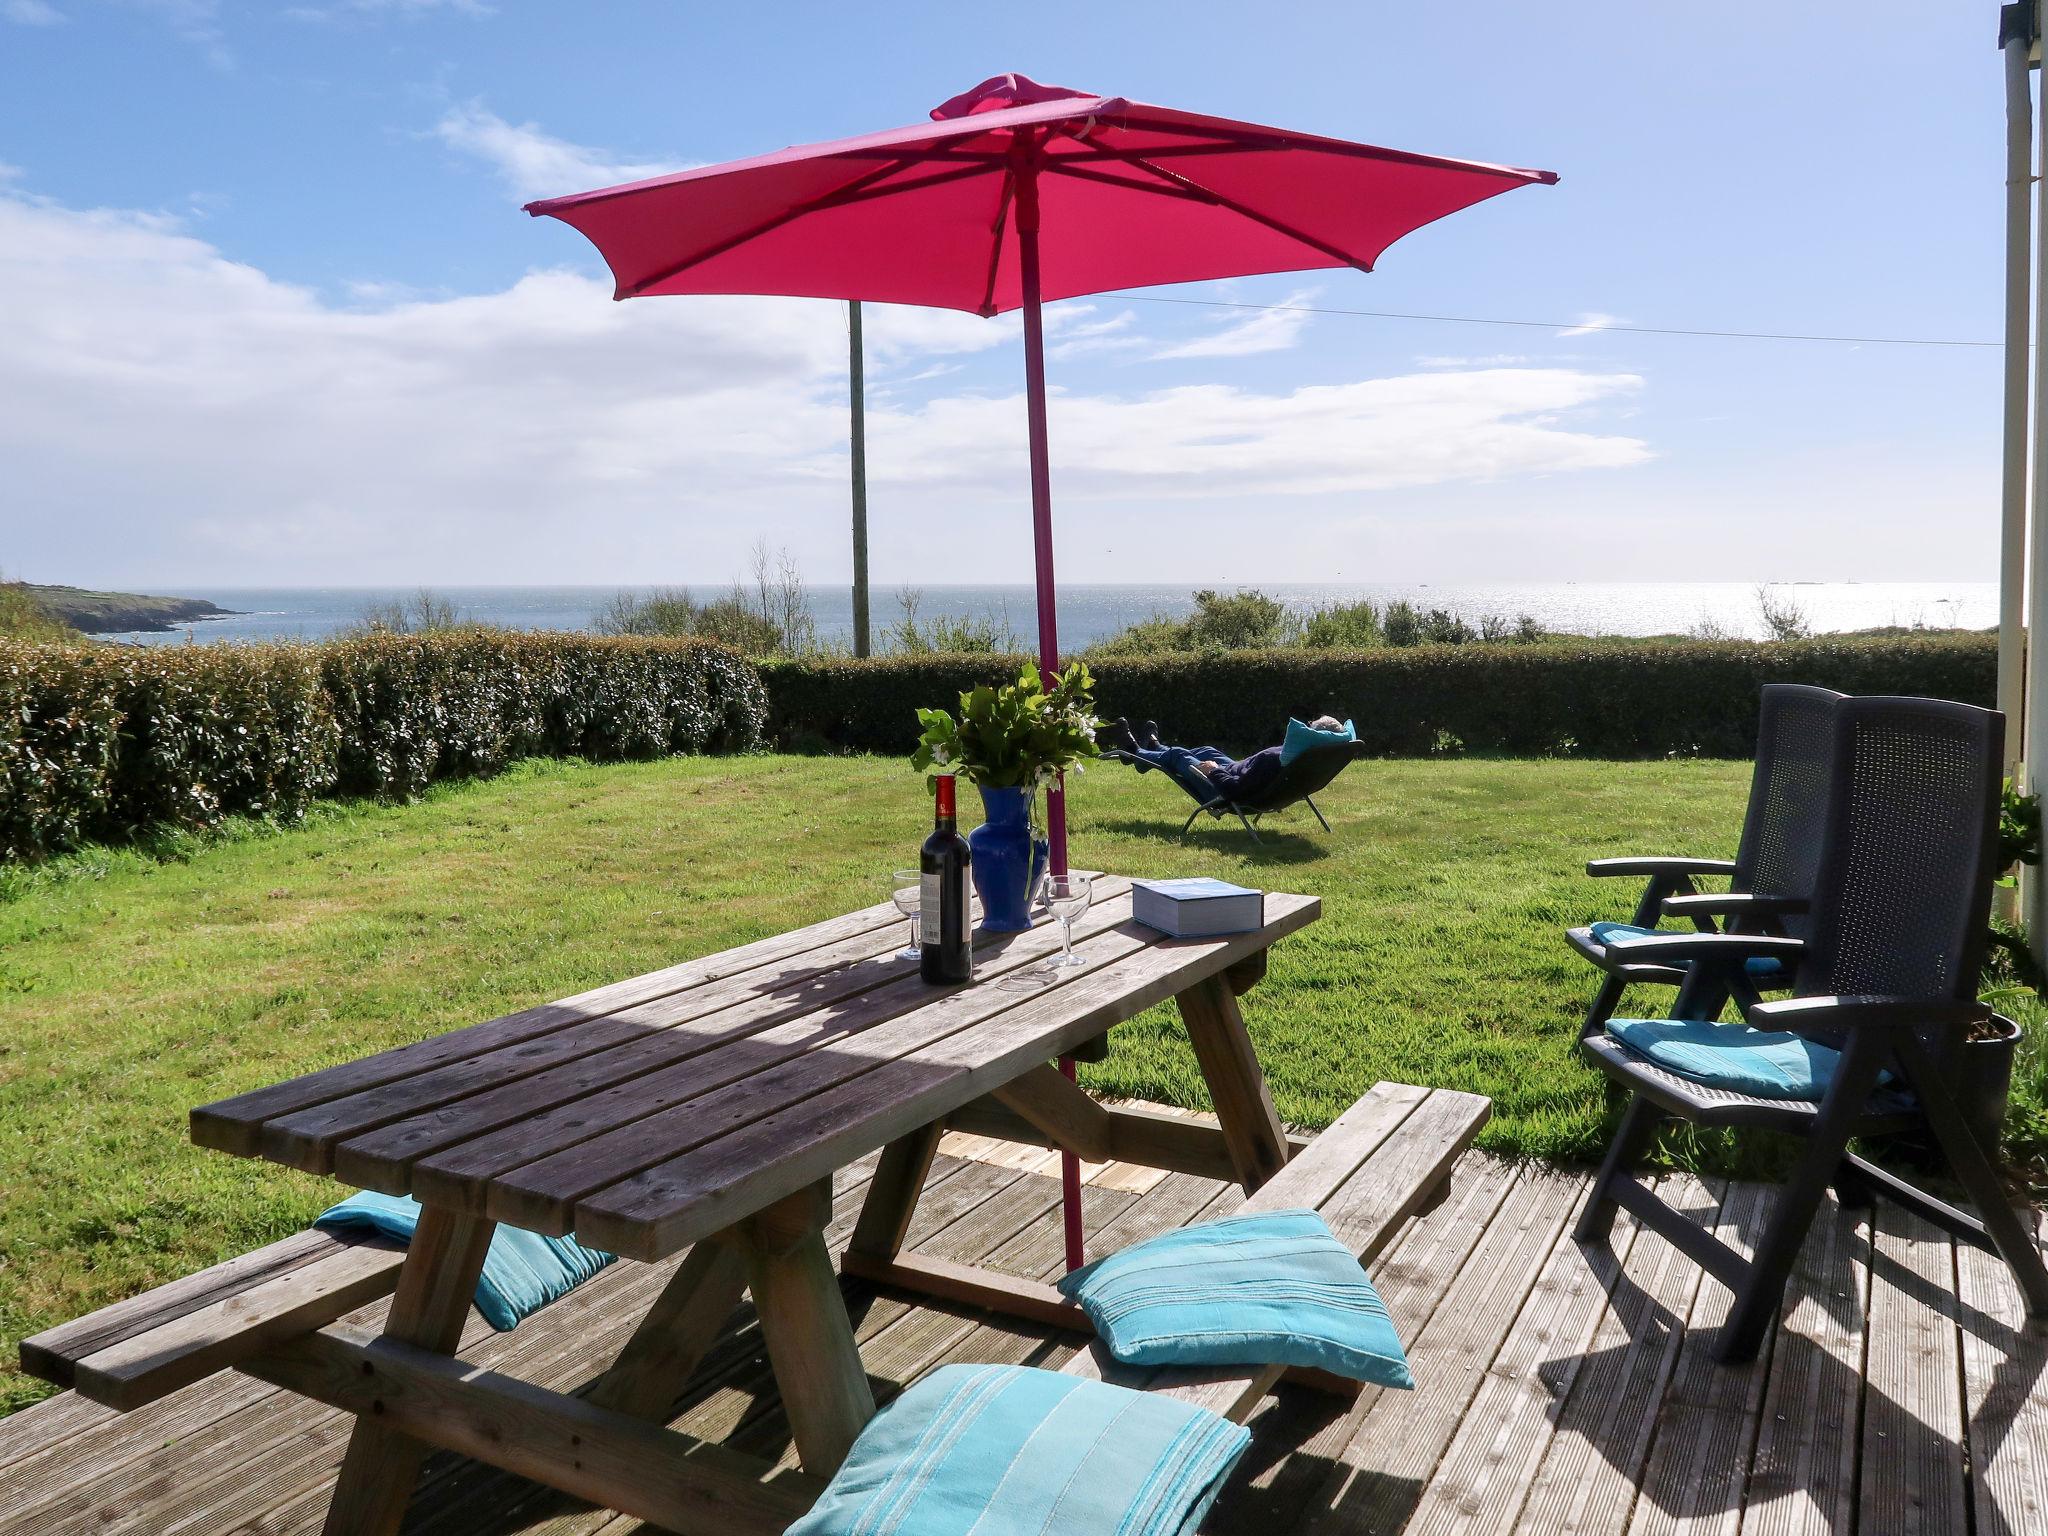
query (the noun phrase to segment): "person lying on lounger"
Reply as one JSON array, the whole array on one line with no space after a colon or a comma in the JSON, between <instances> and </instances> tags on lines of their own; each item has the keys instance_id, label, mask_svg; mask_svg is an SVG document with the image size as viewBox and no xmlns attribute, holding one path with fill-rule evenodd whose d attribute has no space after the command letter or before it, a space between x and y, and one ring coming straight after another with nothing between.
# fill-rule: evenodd
<instances>
[{"instance_id":1,"label":"person lying on lounger","mask_svg":"<svg viewBox=\"0 0 2048 1536\"><path fill-rule=\"evenodd\" d=\"M1144 721L1135 732L1126 719L1116 719L1098 735L1099 742L1126 755L1141 774L1157 767L1186 784L1189 772L1200 774L1221 797L1234 801L1256 800L1281 773L1283 748L1275 745L1238 760L1211 745L1192 748L1164 744L1158 737L1155 722ZM1343 730L1345 723L1325 714L1310 722L1312 730L1333 732Z\"/></svg>"}]
</instances>

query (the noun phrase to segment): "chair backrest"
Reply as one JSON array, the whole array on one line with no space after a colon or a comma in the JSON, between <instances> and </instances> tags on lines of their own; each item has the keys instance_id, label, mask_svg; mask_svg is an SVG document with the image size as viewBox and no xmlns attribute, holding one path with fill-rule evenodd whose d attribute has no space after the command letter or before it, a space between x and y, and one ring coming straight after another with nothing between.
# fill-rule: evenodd
<instances>
[{"instance_id":1,"label":"chair backrest","mask_svg":"<svg viewBox=\"0 0 2048 1536\"><path fill-rule=\"evenodd\" d=\"M1785 896L1807 896L1814 890L1828 818L1838 711L1846 696L1831 690L1806 685L1772 684L1762 688L1757 751L1751 789L1732 884L1735 890ZM1782 921L1786 933L1803 938L1810 930L1810 916L1789 916Z\"/></svg>"},{"instance_id":2,"label":"chair backrest","mask_svg":"<svg viewBox=\"0 0 2048 1536\"><path fill-rule=\"evenodd\" d=\"M1869 994L1930 999L1975 998L1996 869L2003 762L2004 717L1998 712L1950 702L1906 697L1851 698L1838 706L1828 822L1798 987L1800 994Z\"/></svg>"},{"instance_id":3,"label":"chair backrest","mask_svg":"<svg viewBox=\"0 0 2048 1536\"><path fill-rule=\"evenodd\" d=\"M1264 793L1240 802L1246 809L1277 810L1326 788L1349 762L1366 751L1363 744L1350 741L1322 743L1308 748L1282 767L1281 772Z\"/></svg>"}]
</instances>

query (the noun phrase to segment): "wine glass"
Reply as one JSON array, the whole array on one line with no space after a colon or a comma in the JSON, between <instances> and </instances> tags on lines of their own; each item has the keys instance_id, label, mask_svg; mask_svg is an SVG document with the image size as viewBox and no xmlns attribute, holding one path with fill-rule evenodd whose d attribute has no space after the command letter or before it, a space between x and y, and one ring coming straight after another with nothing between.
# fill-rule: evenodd
<instances>
[{"instance_id":1,"label":"wine glass","mask_svg":"<svg viewBox=\"0 0 2048 1536\"><path fill-rule=\"evenodd\" d=\"M1046 968L1056 970L1078 966L1084 963L1072 950L1072 925L1086 911L1092 898L1092 879L1088 876L1069 873L1047 876L1044 885L1044 899L1050 911L1062 924L1062 954L1046 963Z\"/></svg>"},{"instance_id":2,"label":"wine glass","mask_svg":"<svg viewBox=\"0 0 2048 1536\"><path fill-rule=\"evenodd\" d=\"M907 947L897 953L896 958L910 960L920 959L919 928L922 888L922 872L916 869L899 869L892 873L892 899L899 912L906 916L909 926Z\"/></svg>"}]
</instances>

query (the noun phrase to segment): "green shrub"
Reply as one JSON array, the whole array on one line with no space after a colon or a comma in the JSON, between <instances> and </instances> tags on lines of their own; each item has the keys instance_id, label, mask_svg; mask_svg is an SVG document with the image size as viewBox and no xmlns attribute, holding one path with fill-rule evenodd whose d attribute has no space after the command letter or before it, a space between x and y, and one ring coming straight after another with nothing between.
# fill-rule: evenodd
<instances>
[{"instance_id":1,"label":"green shrub","mask_svg":"<svg viewBox=\"0 0 2048 1536\"><path fill-rule=\"evenodd\" d=\"M74 644L82 640L79 632L47 610L25 583L0 578L0 638L40 644Z\"/></svg>"},{"instance_id":2,"label":"green shrub","mask_svg":"<svg viewBox=\"0 0 2048 1536\"><path fill-rule=\"evenodd\" d=\"M1358 649L1375 647L1387 643L1380 610L1369 600L1361 600L1353 603L1334 605L1316 610L1303 621L1301 628L1301 643L1308 647L1322 649Z\"/></svg>"},{"instance_id":3,"label":"green shrub","mask_svg":"<svg viewBox=\"0 0 2048 1536\"><path fill-rule=\"evenodd\" d=\"M318 645L230 645L141 648L39 646L0 642L0 859L37 859L89 839L120 840L156 828L203 829L232 814L296 820L315 796L332 790L387 799L412 798L440 777L493 774L518 756L547 755L610 759L755 748L761 741L768 700L757 672L738 654L705 643L465 628L427 633L371 633Z\"/></svg>"},{"instance_id":4,"label":"green shrub","mask_svg":"<svg viewBox=\"0 0 2048 1536\"><path fill-rule=\"evenodd\" d=\"M1858 637L1767 643L1749 641L1422 645L1361 650L1275 649L1239 652L1090 656L1101 714L1155 719L1168 739L1247 751L1280 740L1286 719L1328 712L1355 720L1360 739L1386 755L1424 756L1452 738L1471 752L1543 755L1569 741L1575 755L1626 758L1686 755L1741 757L1753 752L1758 690L1767 681L1805 682L1857 693L1912 693L1990 705L1994 695L1996 641L1990 634L1943 634L1874 639ZM931 656L862 661L826 659L774 662L762 668L771 699L770 730L779 742L896 753L910 750L917 737L916 708L947 704L963 689L1005 681L1022 658Z\"/></svg>"},{"instance_id":5,"label":"green shrub","mask_svg":"<svg viewBox=\"0 0 2048 1536\"><path fill-rule=\"evenodd\" d=\"M0 859L39 858L88 838L121 839L152 827L206 828L230 814L295 818L335 780L336 724L310 648L297 646L116 648L3 644L0 655Z\"/></svg>"},{"instance_id":6,"label":"green shrub","mask_svg":"<svg viewBox=\"0 0 2048 1536\"><path fill-rule=\"evenodd\" d=\"M1297 630L1282 601L1253 588L1227 593L1206 589L1193 593L1195 611L1182 620L1158 615L1132 626L1089 649L1089 656L1144 654L1161 651L1208 651L1270 648L1291 642Z\"/></svg>"}]
</instances>

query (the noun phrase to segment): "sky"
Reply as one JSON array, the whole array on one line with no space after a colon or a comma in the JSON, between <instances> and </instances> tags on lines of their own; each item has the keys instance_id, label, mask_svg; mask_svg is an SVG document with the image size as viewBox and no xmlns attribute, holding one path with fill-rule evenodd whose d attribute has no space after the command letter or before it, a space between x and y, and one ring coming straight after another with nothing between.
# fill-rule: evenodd
<instances>
[{"instance_id":1,"label":"sky","mask_svg":"<svg viewBox=\"0 0 2048 1536\"><path fill-rule=\"evenodd\" d=\"M930 106L997 72L1382 145L1556 170L1560 183L1516 190L1409 235L1375 270L1286 274L1068 301L1047 311L1056 548L1067 581L1995 580L1999 350L1642 335L1627 326L1993 341L2000 333L2003 114L1995 5L1739 0L1713 7L1608 3L1079 5L541 3L537 0L0 0L0 569L33 580L168 590L197 585L724 583L764 540L824 584L849 573L845 306L818 300L670 297L616 303L597 253L569 227L523 215L524 200L924 119ZM1031 552L1017 320L868 307L869 494L875 586L1028 580ZM1513 326L1330 313L1345 309L1540 322Z\"/></svg>"}]
</instances>

